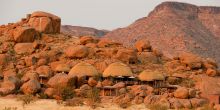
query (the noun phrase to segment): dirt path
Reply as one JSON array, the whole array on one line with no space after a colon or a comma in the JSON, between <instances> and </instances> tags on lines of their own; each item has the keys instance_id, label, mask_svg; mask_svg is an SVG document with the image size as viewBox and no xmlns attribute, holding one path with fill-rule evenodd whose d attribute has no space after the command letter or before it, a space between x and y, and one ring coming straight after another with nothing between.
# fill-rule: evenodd
<instances>
[{"instance_id":1,"label":"dirt path","mask_svg":"<svg viewBox=\"0 0 220 110\"><path fill-rule=\"evenodd\" d=\"M85 106L69 107L61 105L58 105L55 100L45 99L41 99L34 102L24 107L23 109L22 102L18 101L14 98L0 98L0 110L6 110L3 108L7 107L11 107L11 108L15 107L18 108L14 110L94 110L87 106ZM95 110L125 110L120 108L116 105L110 103L108 104L103 104L104 107L101 108L101 107L96 108ZM144 105L134 105L126 109L127 110L147 110ZM13 110L12 108L11 110Z\"/></svg>"}]
</instances>

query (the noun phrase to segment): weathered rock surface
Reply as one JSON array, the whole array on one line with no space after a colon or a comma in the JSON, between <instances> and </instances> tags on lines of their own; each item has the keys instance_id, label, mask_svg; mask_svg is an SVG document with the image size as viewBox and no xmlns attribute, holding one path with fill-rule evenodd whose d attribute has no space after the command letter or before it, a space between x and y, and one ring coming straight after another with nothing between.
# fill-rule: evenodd
<instances>
[{"instance_id":1,"label":"weathered rock surface","mask_svg":"<svg viewBox=\"0 0 220 110\"><path fill-rule=\"evenodd\" d=\"M35 28L37 31L45 33L60 33L61 21L61 19L59 17L52 14L40 11L36 11L38 12L34 12L32 13L28 23L31 27Z\"/></svg>"}]
</instances>

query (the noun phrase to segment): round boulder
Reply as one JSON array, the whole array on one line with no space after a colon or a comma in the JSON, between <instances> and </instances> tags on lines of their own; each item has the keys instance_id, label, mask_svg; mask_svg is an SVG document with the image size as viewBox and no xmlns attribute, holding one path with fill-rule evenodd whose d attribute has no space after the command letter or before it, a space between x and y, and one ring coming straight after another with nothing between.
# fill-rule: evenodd
<instances>
[{"instance_id":1,"label":"round boulder","mask_svg":"<svg viewBox=\"0 0 220 110\"><path fill-rule=\"evenodd\" d=\"M174 93L174 95L176 98L185 99L189 97L189 93L188 89L184 87L181 87L177 89Z\"/></svg>"},{"instance_id":2,"label":"round boulder","mask_svg":"<svg viewBox=\"0 0 220 110\"><path fill-rule=\"evenodd\" d=\"M65 53L67 57L72 58L83 58L87 56L88 56L89 52L89 49L85 46L80 45L76 46L71 46L66 49Z\"/></svg>"}]
</instances>

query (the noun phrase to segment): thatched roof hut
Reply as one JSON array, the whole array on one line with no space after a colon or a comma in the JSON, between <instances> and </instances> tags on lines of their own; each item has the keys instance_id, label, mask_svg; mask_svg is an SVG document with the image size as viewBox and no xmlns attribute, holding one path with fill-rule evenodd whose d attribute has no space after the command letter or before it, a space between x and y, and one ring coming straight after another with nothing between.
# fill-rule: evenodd
<instances>
[{"instance_id":1,"label":"thatched roof hut","mask_svg":"<svg viewBox=\"0 0 220 110\"><path fill-rule=\"evenodd\" d=\"M110 64L105 70L103 73L103 77L109 77L112 76L110 77L123 76L133 76L133 74L130 68L126 65L120 62L117 62Z\"/></svg>"},{"instance_id":2,"label":"thatched roof hut","mask_svg":"<svg viewBox=\"0 0 220 110\"><path fill-rule=\"evenodd\" d=\"M79 76L77 77L86 76L98 76L99 74L96 68L93 66L91 64L82 62L83 63L79 63L74 66L70 71L68 75L71 76Z\"/></svg>"},{"instance_id":3,"label":"thatched roof hut","mask_svg":"<svg viewBox=\"0 0 220 110\"><path fill-rule=\"evenodd\" d=\"M144 81L152 81L161 80L165 80L165 76L161 73L157 71L144 70L144 71L139 74L138 76L139 80Z\"/></svg>"}]
</instances>

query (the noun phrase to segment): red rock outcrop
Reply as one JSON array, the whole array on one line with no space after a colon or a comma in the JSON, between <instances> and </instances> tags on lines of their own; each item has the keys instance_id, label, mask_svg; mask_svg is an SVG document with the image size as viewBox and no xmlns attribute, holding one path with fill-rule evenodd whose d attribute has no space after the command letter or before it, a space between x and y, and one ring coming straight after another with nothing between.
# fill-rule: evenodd
<instances>
[{"instance_id":1,"label":"red rock outcrop","mask_svg":"<svg viewBox=\"0 0 220 110\"><path fill-rule=\"evenodd\" d=\"M17 27L14 31L14 34L13 32L15 42L20 42L18 43L25 42L32 42L36 39L39 39L39 34L34 28L26 26L19 26L21 27Z\"/></svg>"},{"instance_id":2,"label":"red rock outcrop","mask_svg":"<svg viewBox=\"0 0 220 110\"><path fill-rule=\"evenodd\" d=\"M34 12L32 13L30 18L28 22L29 25L37 30L37 31L45 33L60 33L61 19L59 17L52 14L40 11L36 11L38 12Z\"/></svg>"}]
</instances>

